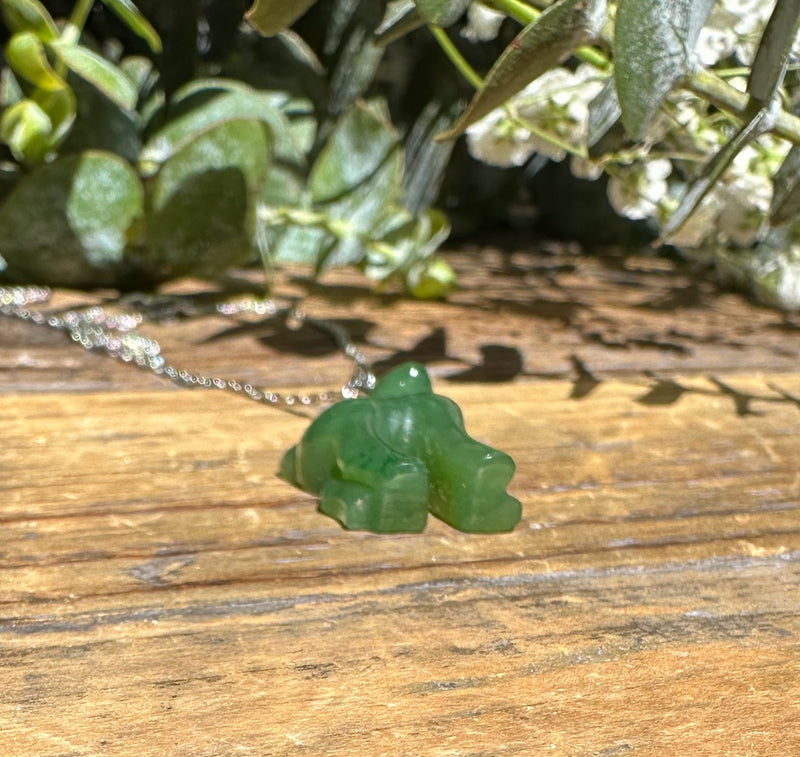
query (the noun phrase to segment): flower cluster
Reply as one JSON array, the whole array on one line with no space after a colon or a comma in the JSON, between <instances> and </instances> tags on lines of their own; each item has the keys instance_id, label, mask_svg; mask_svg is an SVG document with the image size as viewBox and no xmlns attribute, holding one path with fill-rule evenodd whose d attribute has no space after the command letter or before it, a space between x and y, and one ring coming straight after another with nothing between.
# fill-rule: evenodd
<instances>
[{"instance_id":1,"label":"flower cluster","mask_svg":"<svg viewBox=\"0 0 800 757\"><path fill-rule=\"evenodd\" d=\"M497 166L519 166L525 164L535 152L557 161L562 161L568 152L579 153L585 144L588 121L589 104L602 88L605 76L588 64L583 64L573 71L560 67L546 72L507 102L467 129L467 144L472 155L486 163Z\"/></svg>"},{"instance_id":2,"label":"flower cluster","mask_svg":"<svg viewBox=\"0 0 800 757\"><path fill-rule=\"evenodd\" d=\"M611 205L621 216L662 226L675 211L691 177L728 141L736 128L734 121L688 91L677 90L668 96L646 144L593 161L587 160L588 109L609 75L585 63L573 70L562 66L545 73L510 100L467 129L467 143L472 156L496 166L522 166L536 153L560 162L570 153L573 175L594 179L604 171L609 175L607 191ZM666 240L692 257L714 261L719 269L738 270L764 300L787 307L800 307L800 223L796 233L780 236L783 254L773 254L774 262L767 262L778 237L770 231L768 220L773 192L772 178L789 150L789 143L766 134L742 149L686 222ZM694 53L699 64L712 68L730 84L744 92L747 80L735 74L751 64L776 0L717 0L699 37Z\"/></svg>"}]
</instances>

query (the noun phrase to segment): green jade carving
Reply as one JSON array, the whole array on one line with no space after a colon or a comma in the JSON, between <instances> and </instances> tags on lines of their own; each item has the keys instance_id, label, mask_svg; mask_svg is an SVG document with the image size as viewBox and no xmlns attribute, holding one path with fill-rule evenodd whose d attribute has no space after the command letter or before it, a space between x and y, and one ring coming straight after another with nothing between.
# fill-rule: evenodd
<instances>
[{"instance_id":1,"label":"green jade carving","mask_svg":"<svg viewBox=\"0 0 800 757\"><path fill-rule=\"evenodd\" d=\"M384 377L370 396L343 401L330 407L313 422L297 445L285 454L280 467L280 476L303 490L319 495L319 510L340 522L345 528L381 532L422 532L429 512L461 531L477 533L492 533L512 530L521 518L521 503L505 492L516 468L511 456L476 441L466 433L460 408L450 399L433 393L428 374L422 364L406 363Z\"/></svg>"}]
</instances>

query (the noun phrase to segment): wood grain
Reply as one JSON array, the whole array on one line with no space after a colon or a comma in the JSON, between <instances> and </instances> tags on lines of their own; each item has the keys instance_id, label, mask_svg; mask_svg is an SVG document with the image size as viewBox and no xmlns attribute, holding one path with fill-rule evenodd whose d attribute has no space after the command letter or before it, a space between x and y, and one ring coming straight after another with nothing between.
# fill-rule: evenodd
<instances>
[{"instance_id":1,"label":"wood grain","mask_svg":"<svg viewBox=\"0 0 800 757\"><path fill-rule=\"evenodd\" d=\"M345 308L334 295L351 282L307 295L330 314L375 322L365 348L385 364L409 354L438 326L447 330L446 355L429 353L437 390L460 402L471 434L514 455L519 468L511 489L524 503L524 522L510 535L469 537L432 519L423 534L385 536L346 531L316 512L314 500L274 477L281 453L303 433L308 421L222 394L178 390L144 373L63 344L56 335L15 324L0 336L0 683L0 752L17 757L307 755L778 755L795 754L800 742L800 374L793 358L800 349L792 320L720 294L688 315L642 310L637 303L661 294L643 263L576 273L554 258L541 258L558 271L560 298L582 302L583 315L554 328L550 315L480 307L496 283L491 254L483 277L466 268L467 285L451 304L411 304L352 293ZM278 386L300 388L340 378L343 364L310 334L305 356L248 331L205 343L224 326L213 319L153 326L173 354L217 371L275 378ZM616 291L618 337L684 331L688 353L642 346L612 347L592 338L587 323L606 324ZM509 383L446 380L482 366L478 347L487 343L514 347L524 362ZM503 297L524 304L527 276L515 269ZM570 357L577 355L592 376L581 375Z\"/></svg>"}]
</instances>

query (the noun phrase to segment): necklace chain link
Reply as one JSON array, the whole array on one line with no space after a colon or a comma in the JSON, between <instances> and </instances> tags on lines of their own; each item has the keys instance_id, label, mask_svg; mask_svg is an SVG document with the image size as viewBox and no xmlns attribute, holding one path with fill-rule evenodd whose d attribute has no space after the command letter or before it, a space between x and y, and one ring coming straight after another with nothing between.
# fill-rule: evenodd
<instances>
[{"instance_id":1,"label":"necklace chain link","mask_svg":"<svg viewBox=\"0 0 800 757\"><path fill-rule=\"evenodd\" d=\"M72 340L88 350L102 352L115 359L132 364L166 378L182 387L196 387L228 391L267 405L292 410L317 405L329 404L343 398L354 398L375 388L375 377L365 357L352 340L346 329L334 322L310 317L295 304L281 309L270 299L247 297L215 303L214 313L229 317L245 314L272 317L285 314L287 323L296 328L306 324L331 335L344 355L352 361L353 369L350 377L341 389L307 394L284 394L267 390L243 381L203 375L175 367L165 361L159 342L142 334L137 330L146 319L147 306L140 301L134 312L112 313L98 305L56 313L47 313L37 308L51 301L52 291L44 286L0 287L0 314L67 333Z\"/></svg>"}]
</instances>

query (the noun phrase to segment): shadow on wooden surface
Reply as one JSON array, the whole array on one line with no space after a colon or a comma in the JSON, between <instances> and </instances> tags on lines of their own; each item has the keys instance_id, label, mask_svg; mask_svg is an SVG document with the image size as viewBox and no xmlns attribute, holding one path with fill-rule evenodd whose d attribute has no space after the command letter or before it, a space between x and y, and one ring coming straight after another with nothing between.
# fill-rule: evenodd
<instances>
[{"instance_id":1,"label":"shadow on wooden surface","mask_svg":"<svg viewBox=\"0 0 800 757\"><path fill-rule=\"evenodd\" d=\"M524 504L524 522L510 535L469 537L432 519L424 534L387 536L347 532L316 512L314 500L274 477L281 453L299 438L308 421L226 395L178 390L152 376L66 345L59 336L14 323L0 335L0 489L0 747L8 755L172 755L183 757L242 755L792 755L800 737L800 405L799 336L792 318L751 307L732 295L704 294L676 308L663 305L691 285L660 261L632 260L612 265L521 253L506 260L487 253L483 272L459 257L466 287L448 303L413 303L368 293L344 275L340 287L284 282L316 314L357 320L369 356L385 367L405 358L426 358L440 391L460 402L471 434L514 455L519 469L511 490ZM273 324L230 331L231 323L205 318L151 326L176 364L295 389L338 382L348 369L317 333L304 333L308 346L295 345Z\"/></svg>"}]
</instances>

